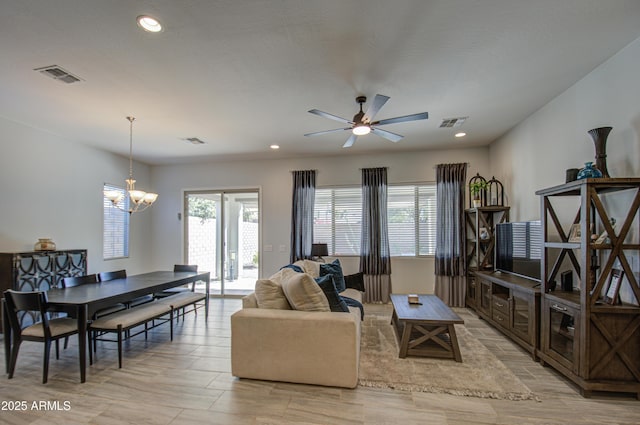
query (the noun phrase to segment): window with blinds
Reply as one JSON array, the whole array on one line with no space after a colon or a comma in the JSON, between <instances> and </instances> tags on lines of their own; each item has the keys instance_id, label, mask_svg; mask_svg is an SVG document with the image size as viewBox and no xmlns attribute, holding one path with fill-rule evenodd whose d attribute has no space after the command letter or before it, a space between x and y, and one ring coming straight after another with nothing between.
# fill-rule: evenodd
<instances>
[{"instance_id":1,"label":"window with blinds","mask_svg":"<svg viewBox=\"0 0 640 425\"><path fill-rule=\"evenodd\" d=\"M314 212L314 241L328 244L328 251L330 255L359 255L360 251L362 211L362 195L360 187L316 189Z\"/></svg>"},{"instance_id":2,"label":"window with blinds","mask_svg":"<svg viewBox=\"0 0 640 425\"><path fill-rule=\"evenodd\" d=\"M387 212L390 250L392 256L418 256L435 255L436 205L436 189L434 184L423 184L421 185L400 185L388 186ZM362 197L361 187L324 188L316 189L314 213L314 242L327 243L329 255L359 255L361 239Z\"/></svg>"},{"instance_id":3,"label":"window with blinds","mask_svg":"<svg viewBox=\"0 0 640 425\"><path fill-rule=\"evenodd\" d=\"M130 218L128 213L113 206L110 200L103 196L103 258L106 260L127 257L129 256L129 228ZM124 208L128 208L128 199L124 188L104 183L104 191L120 191L125 197L127 201Z\"/></svg>"}]
</instances>

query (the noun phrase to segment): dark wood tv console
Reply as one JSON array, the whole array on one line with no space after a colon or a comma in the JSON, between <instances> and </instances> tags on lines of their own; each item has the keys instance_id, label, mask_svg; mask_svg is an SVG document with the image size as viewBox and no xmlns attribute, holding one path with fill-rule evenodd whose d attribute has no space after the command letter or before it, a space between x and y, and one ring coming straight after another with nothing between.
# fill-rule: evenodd
<instances>
[{"instance_id":1,"label":"dark wood tv console","mask_svg":"<svg viewBox=\"0 0 640 425\"><path fill-rule=\"evenodd\" d=\"M537 352L539 348L540 332L540 283L535 281L506 273L485 271L475 271L476 296L475 305L478 315L528 351L531 355L534 361L537 360Z\"/></svg>"}]
</instances>

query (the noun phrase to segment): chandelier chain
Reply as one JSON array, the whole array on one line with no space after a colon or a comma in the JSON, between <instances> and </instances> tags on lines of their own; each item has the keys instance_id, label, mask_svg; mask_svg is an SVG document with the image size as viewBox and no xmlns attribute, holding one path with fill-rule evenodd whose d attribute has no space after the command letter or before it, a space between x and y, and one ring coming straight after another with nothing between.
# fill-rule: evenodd
<instances>
[{"instance_id":1,"label":"chandelier chain","mask_svg":"<svg viewBox=\"0 0 640 425\"><path fill-rule=\"evenodd\" d=\"M133 146L132 136L133 128L133 122L136 118L128 115L127 119L130 123L130 142L129 163L129 178L133 180L133 159L132 154L133 150L132 146Z\"/></svg>"}]
</instances>

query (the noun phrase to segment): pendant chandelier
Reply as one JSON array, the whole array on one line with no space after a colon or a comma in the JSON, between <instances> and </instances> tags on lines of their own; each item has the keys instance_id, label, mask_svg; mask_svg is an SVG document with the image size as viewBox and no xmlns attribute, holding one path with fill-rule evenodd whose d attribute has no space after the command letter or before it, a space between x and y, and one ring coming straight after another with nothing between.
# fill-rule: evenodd
<instances>
[{"instance_id":1,"label":"pendant chandelier","mask_svg":"<svg viewBox=\"0 0 640 425\"><path fill-rule=\"evenodd\" d=\"M104 191L104 196L109 199L114 207L126 212L131 213L144 211L156 201L158 194L135 189L135 184L136 180L133 177L133 159L132 155L133 137L132 139L134 117L129 116L125 118L130 122L130 141L129 164L129 178L125 179L126 183L126 192L119 190L112 190Z\"/></svg>"}]
</instances>

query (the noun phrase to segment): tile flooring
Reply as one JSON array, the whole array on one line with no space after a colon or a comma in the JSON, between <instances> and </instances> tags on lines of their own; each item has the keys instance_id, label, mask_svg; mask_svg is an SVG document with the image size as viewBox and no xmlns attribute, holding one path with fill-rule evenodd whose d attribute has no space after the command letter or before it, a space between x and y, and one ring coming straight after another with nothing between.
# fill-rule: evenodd
<instances>
[{"instance_id":1,"label":"tile flooring","mask_svg":"<svg viewBox=\"0 0 640 425\"><path fill-rule=\"evenodd\" d=\"M471 313L465 315L466 326L537 394L541 401L510 401L364 388L354 390L236 379L230 375L230 315L242 306L238 299L212 299L209 319L205 324L203 312L177 324L174 342L169 341L168 326L154 329L147 342L141 335L126 343L123 368L118 370L116 344L100 343L96 362L88 369L87 382L80 385L75 345L61 352L60 360L51 359L49 384L41 385L42 344L23 343L14 379L0 378L0 424L171 424L231 424L235 425L300 424L404 424L464 425L483 424L640 424L640 402L629 395L596 394L592 399L583 399L576 388L559 374L532 361L528 354ZM388 306L369 305L369 311L388 308Z\"/></svg>"}]
</instances>

